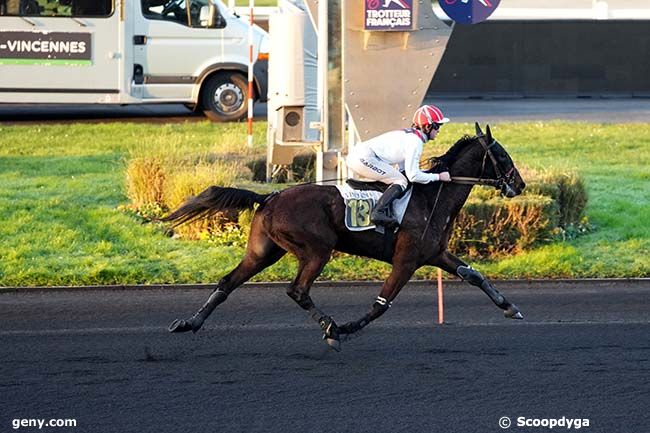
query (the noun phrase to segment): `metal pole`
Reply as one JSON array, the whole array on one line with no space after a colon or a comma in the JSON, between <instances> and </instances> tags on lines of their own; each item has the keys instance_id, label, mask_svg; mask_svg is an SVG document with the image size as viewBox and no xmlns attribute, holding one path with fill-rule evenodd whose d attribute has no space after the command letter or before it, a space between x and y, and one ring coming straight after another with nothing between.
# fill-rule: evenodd
<instances>
[{"instance_id":1,"label":"metal pole","mask_svg":"<svg viewBox=\"0 0 650 433\"><path fill-rule=\"evenodd\" d=\"M248 33L249 53L248 76L248 147L253 148L253 47L254 43L253 38L254 12L254 0L249 0L249 24Z\"/></svg>"},{"instance_id":2,"label":"metal pole","mask_svg":"<svg viewBox=\"0 0 650 433\"><path fill-rule=\"evenodd\" d=\"M318 43L318 95L321 112L320 127L321 125L321 137L322 145L320 150L317 155L317 181L324 181L323 164L324 151L328 150L329 133L329 129L328 125L329 121L328 100L328 4L327 0L318 0L318 27L317 31Z\"/></svg>"}]
</instances>

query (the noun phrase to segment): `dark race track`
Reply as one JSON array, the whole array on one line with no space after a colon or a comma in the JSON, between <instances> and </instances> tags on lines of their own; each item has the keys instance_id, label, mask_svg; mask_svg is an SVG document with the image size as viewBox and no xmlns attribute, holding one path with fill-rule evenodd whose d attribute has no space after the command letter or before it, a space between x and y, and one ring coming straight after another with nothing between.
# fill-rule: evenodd
<instances>
[{"instance_id":1,"label":"dark race track","mask_svg":"<svg viewBox=\"0 0 650 433\"><path fill-rule=\"evenodd\" d=\"M514 424L508 431L525 432L567 431L566 427L547 428L516 428L517 417L589 419L590 426L579 429L585 432L650 432L650 280L624 283L542 284L501 284L502 292L521 307L528 320L520 322L503 319L499 310L478 290L450 285L446 293L446 326L434 326L436 307L434 286L408 285L389 312L357 338L344 343L341 354L328 351L315 324L278 288L247 287L238 291L210 317L206 328L197 334L170 335L165 328L172 319L189 314L201 304L210 291L185 289L0 293L0 431L40 431L36 428L11 429L13 418L76 418L77 428L43 428L43 432L358 432L499 432L498 419L508 415ZM313 288L314 301L340 322L356 318L367 310L378 291L377 287Z\"/></svg>"}]
</instances>

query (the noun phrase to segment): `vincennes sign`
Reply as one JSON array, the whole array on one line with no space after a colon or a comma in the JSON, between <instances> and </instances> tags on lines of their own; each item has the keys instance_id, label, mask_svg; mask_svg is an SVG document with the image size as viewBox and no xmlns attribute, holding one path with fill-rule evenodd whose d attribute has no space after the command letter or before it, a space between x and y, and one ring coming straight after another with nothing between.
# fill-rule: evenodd
<instances>
[{"instance_id":1,"label":"vincennes sign","mask_svg":"<svg viewBox=\"0 0 650 433\"><path fill-rule=\"evenodd\" d=\"M37 32L15 31L0 31L0 64L41 64L64 65L91 65L91 33L60 32Z\"/></svg>"}]
</instances>

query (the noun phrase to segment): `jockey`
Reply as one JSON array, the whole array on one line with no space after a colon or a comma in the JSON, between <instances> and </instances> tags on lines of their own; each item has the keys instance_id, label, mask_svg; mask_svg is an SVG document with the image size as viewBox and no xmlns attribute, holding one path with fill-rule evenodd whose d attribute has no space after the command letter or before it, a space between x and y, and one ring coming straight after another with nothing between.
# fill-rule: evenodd
<instances>
[{"instance_id":1,"label":"jockey","mask_svg":"<svg viewBox=\"0 0 650 433\"><path fill-rule=\"evenodd\" d=\"M383 134L358 144L350 153L347 158L347 165L356 173L363 177L382 182L390 185L379 199L371 215L371 220L374 224L387 226L398 224L392 215L391 203L406 190L409 181L413 183L427 183L437 181L451 181L449 172L443 172L438 174L422 172L419 168L420 158L423 150L423 146L427 141L435 139L442 124L449 122L440 109L432 105L423 105L414 114L411 128L387 132Z\"/></svg>"}]
</instances>

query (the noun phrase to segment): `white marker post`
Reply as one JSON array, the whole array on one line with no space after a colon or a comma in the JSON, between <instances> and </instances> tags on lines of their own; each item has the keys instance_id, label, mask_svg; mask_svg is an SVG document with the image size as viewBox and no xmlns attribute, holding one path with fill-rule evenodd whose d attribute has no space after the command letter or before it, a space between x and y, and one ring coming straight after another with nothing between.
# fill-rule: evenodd
<instances>
[{"instance_id":1,"label":"white marker post","mask_svg":"<svg viewBox=\"0 0 650 433\"><path fill-rule=\"evenodd\" d=\"M248 147L253 148L253 62L253 43L254 45L253 36L254 14L254 0L249 0L249 26L248 33L249 53L248 76Z\"/></svg>"}]
</instances>

